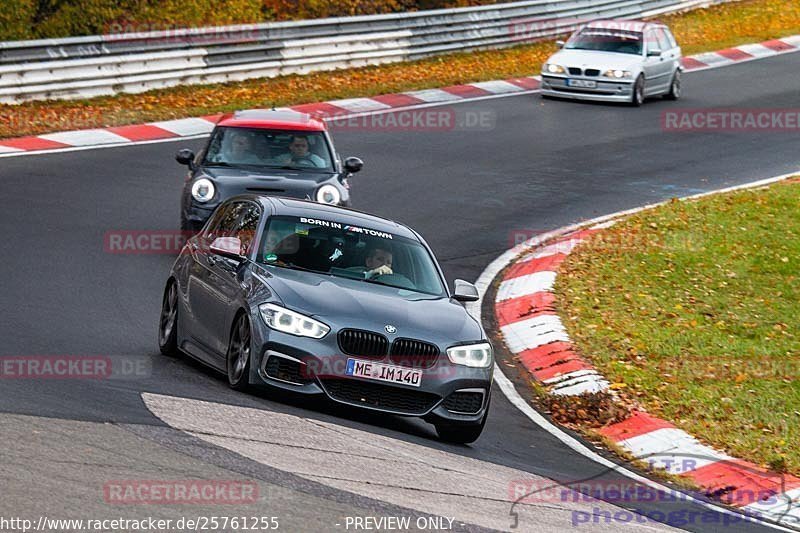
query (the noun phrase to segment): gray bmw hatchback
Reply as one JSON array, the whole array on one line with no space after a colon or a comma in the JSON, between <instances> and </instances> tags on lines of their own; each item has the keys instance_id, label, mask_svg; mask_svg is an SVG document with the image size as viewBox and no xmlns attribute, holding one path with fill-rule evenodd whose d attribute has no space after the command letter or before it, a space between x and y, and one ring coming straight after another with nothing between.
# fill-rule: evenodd
<instances>
[{"instance_id":1,"label":"gray bmw hatchback","mask_svg":"<svg viewBox=\"0 0 800 533\"><path fill-rule=\"evenodd\" d=\"M452 294L430 249L418 233L404 225L350 209L285 198L245 195L232 198L219 206L200 232L189 240L171 269L165 288L159 326L159 347L164 354L184 353L224 373L233 389L263 386L304 394L325 396L338 403L399 415L420 417L434 424L441 439L466 444L478 438L487 418L493 374L493 350L480 324L468 314L461 302L478 300L478 292L472 284L457 279Z\"/></svg>"}]
</instances>

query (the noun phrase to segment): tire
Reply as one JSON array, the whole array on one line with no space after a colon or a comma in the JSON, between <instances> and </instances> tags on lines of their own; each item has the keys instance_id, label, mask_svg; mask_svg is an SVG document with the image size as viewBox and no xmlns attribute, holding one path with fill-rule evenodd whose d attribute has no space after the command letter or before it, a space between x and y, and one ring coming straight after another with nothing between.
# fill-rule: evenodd
<instances>
[{"instance_id":1,"label":"tire","mask_svg":"<svg viewBox=\"0 0 800 533\"><path fill-rule=\"evenodd\" d=\"M681 96L682 90L682 76L680 70L676 70L671 83L669 91L664 97L665 99L674 101L678 100Z\"/></svg>"},{"instance_id":2,"label":"tire","mask_svg":"<svg viewBox=\"0 0 800 533\"><path fill-rule=\"evenodd\" d=\"M171 278L166 286L162 300L162 307L159 322L159 329L158 333L159 347L162 354L169 356L174 356L178 355L177 335L178 311L178 290L177 283Z\"/></svg>"},{"instance_id":3,"label":"tire","mask_svg":"<svg viewBox=\"0 0 800 533\"><path fill-rule=\"evenodd\" d=\"M435 426L437 434L442 441L459 444L468 444L477 440L483 431L489 412L490 401L489 401L481 421L477 423L462 424L446 422L436 423Z\"/></svg>"},{"instance_id":4,"label":"tire","mask_svg":"<svg viewBox=\"0 0 800 533\"><path fill-rule=\"evenodd\" d=\"M635 107L640 107L644 102L644 77L640 74L637 78L633 88L633 93L631 99L631 105Z\"/></svg>"},{"instance_id":5,"label":"tire","mask_svg":"<svg viewBox=\"0 0 800 533\"><path fill-rule=\"evenodd\" d=\"M239 391L246 391L249 387L250 356L251 350L251 332L249 319L246 314L242 313L237 318L233 326L226 356L226 366L229 386L233 389Z\"/></svg>"}]
</instances>

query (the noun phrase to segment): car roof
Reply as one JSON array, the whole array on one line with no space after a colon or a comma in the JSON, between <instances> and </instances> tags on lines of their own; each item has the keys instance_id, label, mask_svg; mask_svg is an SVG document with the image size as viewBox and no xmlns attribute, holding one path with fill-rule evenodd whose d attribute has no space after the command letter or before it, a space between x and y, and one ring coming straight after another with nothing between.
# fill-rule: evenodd
<instances>
[{"instance_id":1,"label":"car roof","mask_svg":"<svg viewBox=\"0 0 800 533\"><path fill-rule=\"evenodd\" d=\"M276 110L258 109L252 109L238 111L224 115L217 121L217 126L266 129L276 129L321 132L326 131L325 123L307 114L287 109Z\"/></svg>"},{"instance_id":2,"label":"car roof","mask_svg":"<svg viewBox=\"0 0 800 533\"><path fill-rule=\"evenodd\" d=\"M397 222L374 215L346 207L328 205L310 201L291 198L266 196L253 194L235 196L240 199L246 198L260 203L266 208L271 209L273 215L284 216L294 216L341 223L389 233L397 236L404 237L419 241L419 236L412 230L406 226Z\"/></svg>"},{"instance_id":3,"label":"car roof","mask_svg":"<svg viewBox=\"0 0 800 533\"><path fill-rule=\"evenodd\" d=\"M646 28L653 27L666 27L663 23L652 21L631 20L617 19L603 19L588 22L585 26L589 28L604 29L620 30L636 32L643 32Z\"/></svg>"}]
</instances>

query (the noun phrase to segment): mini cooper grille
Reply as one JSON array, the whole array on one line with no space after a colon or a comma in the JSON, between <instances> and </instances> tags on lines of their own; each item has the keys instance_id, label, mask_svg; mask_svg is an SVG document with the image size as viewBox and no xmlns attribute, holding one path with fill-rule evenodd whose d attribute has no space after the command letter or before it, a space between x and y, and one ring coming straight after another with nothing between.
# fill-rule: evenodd
<instances>
[{"instance_id":1,"label":"mini cooper grille","mask_svg":"<svg viewBox=\"0 0 800 533\"><path fill-rule=\"evenodd\" d=\"M475 391L458 391L449 395L445 400L443 405L447 410L460 413L466 413L473 414L479 412L483 403L483 393Z\"/></svg>"},{"instance_id":2,"label":"mini cooper grille","mask_svg":"<svg viewBox=\"0 0 800 533\"><path fill-rule=\"evenodd\" d=\"M339 332L338 337L339 345L341 349L345 354L364 357L381 358L386 355L389 345L387 338L377 333L367 331L351 329L346 329Z\"/></svg>"},{"instance_id":3,"label":"mini cooper grille","mask_svg":"<svg viewBox=\"0 0 800 533\"><path fill-rule=\"evenodd\" d=\"M585 71L585 75L588 76L598 76L600 75L600 71L597 69L586 69Z\"/></svg>"},{"instance_id":4,"label":"mini cooper grille","mask_svg":"<svg viewBox=\"0 0 800 533\"><path fill-rule=\"evenodd\" d=\"M581 75L582 73L582 68L570 67L568 69L569 74L574 75Z\"/></svg>"},{"instance_id":5,"label":"mini cooper grille","mask_svg":"<svg viewBox=\"0 0 800 533\"><path fill-rule=\"evenodd\" d=\"M407 414L424 414L429 410L439 401L440 397L434 394L392 386L383 385L348 379L336 379L334 380L323 380L323 384L326 390L333 399L350 403Z\"/></svg>"},{"instance_id":6,"label":"mini cooper grille","mask_svg":"<svg viewBox=\"0 0 800 533\"><path fill-rule=\"evenodd\" d=\"M436 363L439 353L438 347L429 343L412 339L405 339L401 338L394 341L391 348L391 361L397 364L419 368L429 368Z\"/></svg>"},{"instance_id":7,"label":"mini cooper grille","mask_svg":"<svg viewBox=\"0 0 800 533\"><path fill-rule=\"evenodd\" d=\"M313 381L305 372L302 364L294 361L273 355L268 359L264 369L267 376L276 379L301 385L309 383Z\"/></svg>"}]
</instances>

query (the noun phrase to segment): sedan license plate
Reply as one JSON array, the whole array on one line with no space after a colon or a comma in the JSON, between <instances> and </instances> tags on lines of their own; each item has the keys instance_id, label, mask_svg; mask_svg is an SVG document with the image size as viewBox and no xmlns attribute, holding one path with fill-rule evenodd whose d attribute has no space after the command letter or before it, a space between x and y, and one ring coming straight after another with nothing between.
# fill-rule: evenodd
<instances>
[{"instance_id":1,"label":"sedan license plate","mask_svg":"<svg viewBox=\"0 0 800 533\"><path fill-rule=\"evenodd\" d=\"M567 79L567 85L571 87L592 88L596 88L596 81L590 80L571 79Z\"/></svg>"},{"instance_id":2,"label":"sedan license plate","mask_svg":"<svg viewBox=\"0 0 800 533\"><path fill-rule=\"evenodd\" d=\"M421 384L422 371L418 370L413 370L395 366L354 359L347 359L346 375L365 378L375 380L408 385L419 387Z\"/></svg>"}]
</instances>

